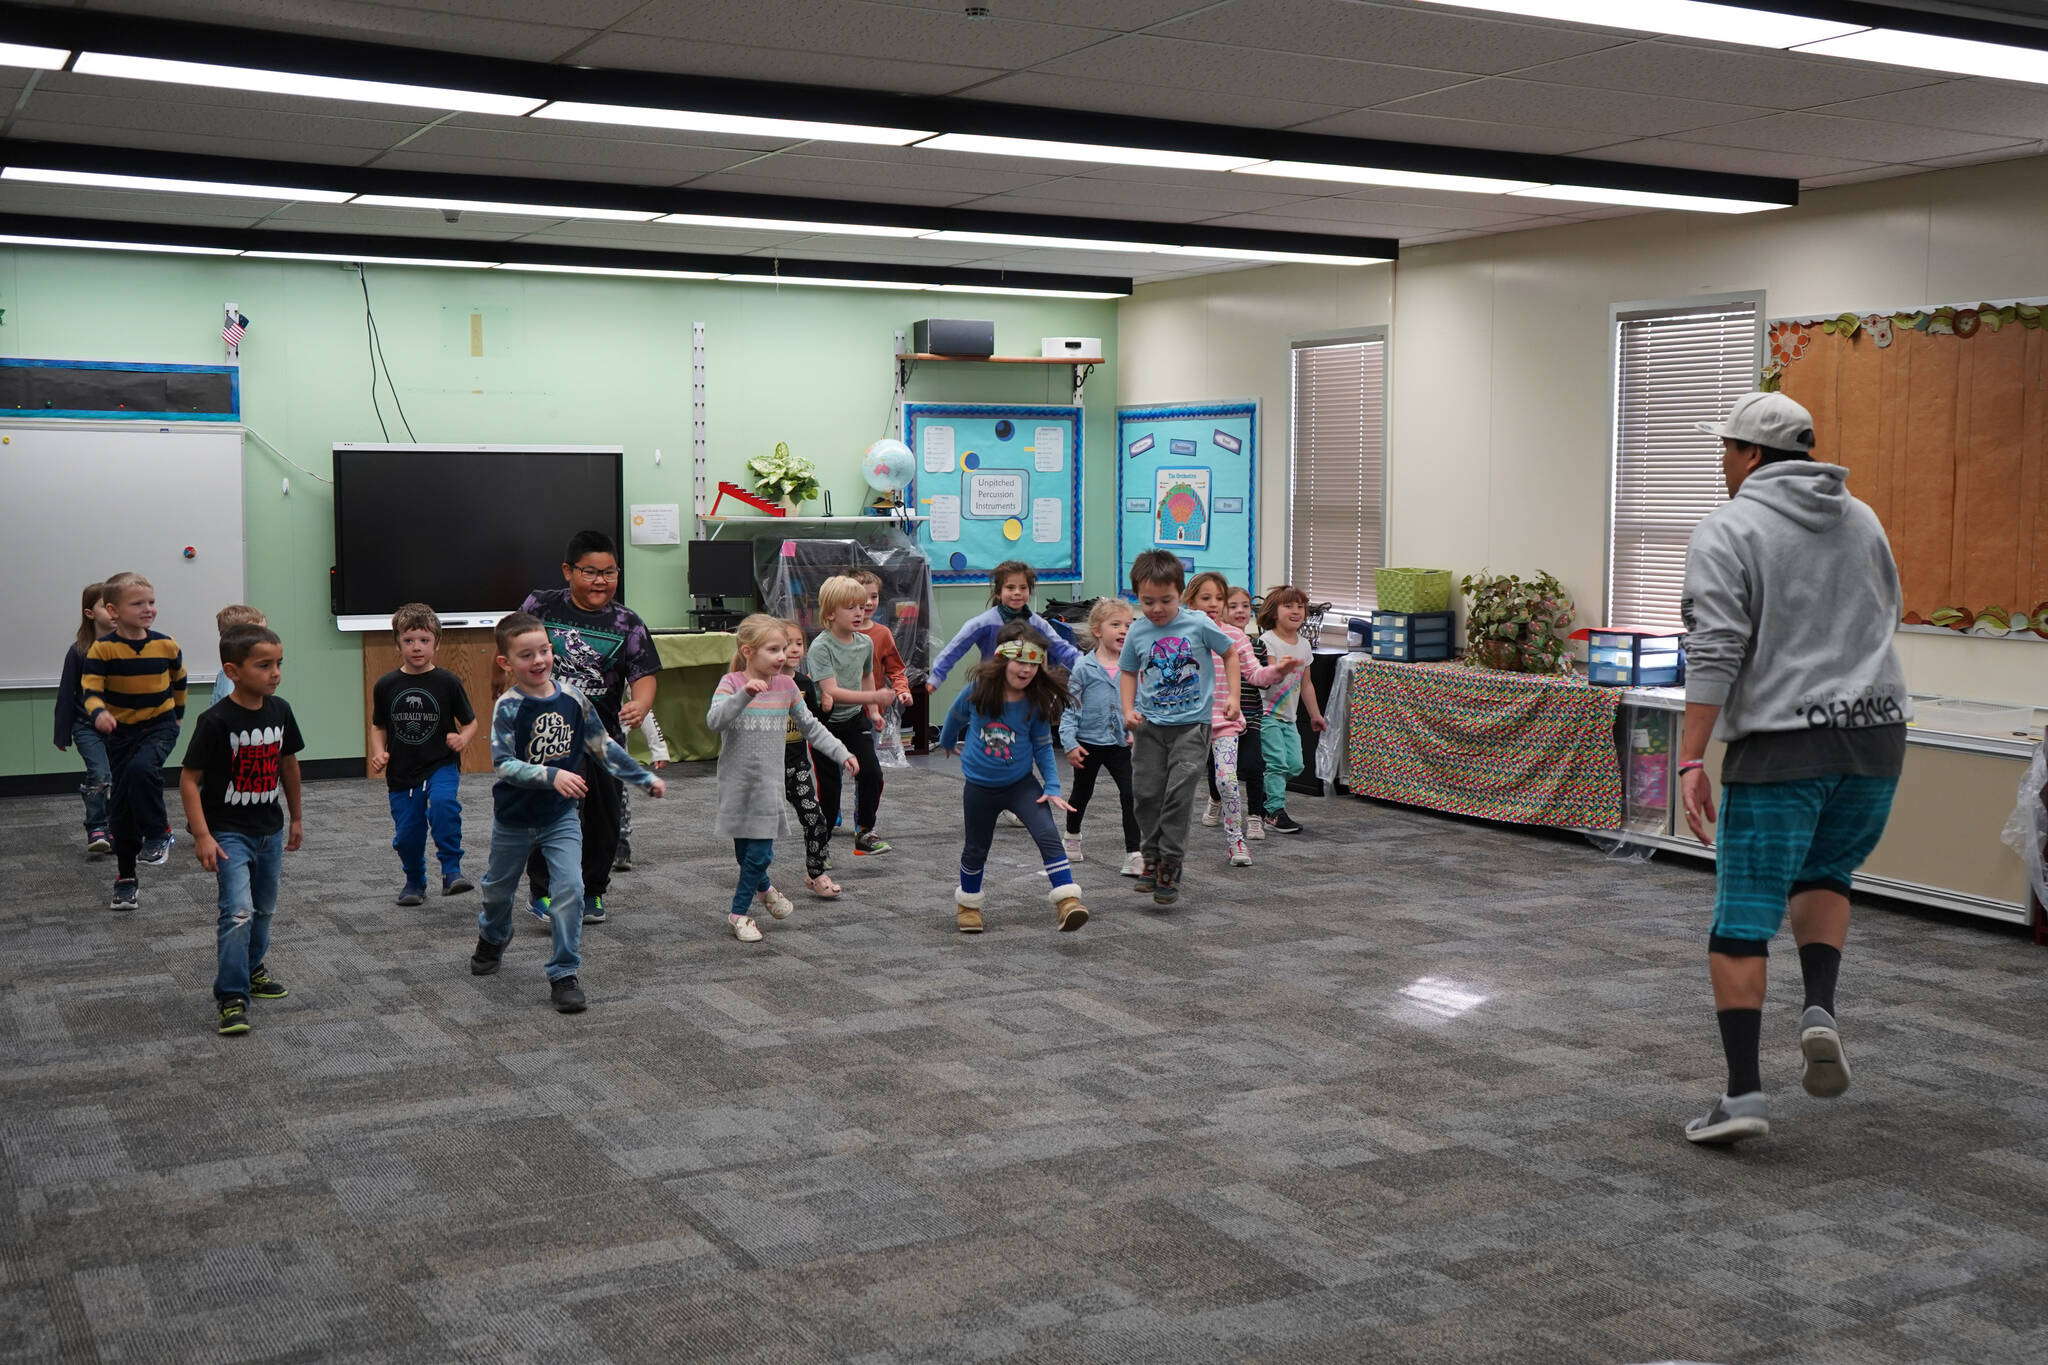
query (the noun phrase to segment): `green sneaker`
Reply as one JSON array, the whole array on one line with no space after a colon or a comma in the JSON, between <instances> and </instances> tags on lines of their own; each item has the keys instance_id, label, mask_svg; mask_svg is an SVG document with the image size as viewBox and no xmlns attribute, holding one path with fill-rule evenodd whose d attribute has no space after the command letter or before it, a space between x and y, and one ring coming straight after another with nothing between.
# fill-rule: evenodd
<instances>
[{"instance_id":1,"label":"green sneaker","mask_svg":"<svg viewBox=\"0 0 2048 1365\"><path fill-rule=\"evenodd\" d=\"M258 967L249 975L250 997L258 999L284 999L289 993L286 987L271 976L265 967Z\"/></svg>"},{"instance_id":2,"label":"green sneaker","mask_svg":"<svg viewBox=\"0 0 2048 1365\"><path fill-rule=\"evenodd\" d=\"M549 921L552 902L552 896L543 896L529 903L528 908L531 914L539 921L544 924Z\"/></svg>"},{"instance_id":3,"label":"green sneaker","mask_svg":"<svg viewBox=\"0 0 2048 1365\"><path fill-rule=\"evenodd\" d=\"M886 853L891 850L891 845L877 836L871 830L859 830L854 841L854 851L857 856L872 856Z\"/></svg>"},{"instance_id":4,"label":"green sneaker","mask_svg":"<svg viewBox=\"0 0 2048 1365\"><path fill-rule=\"evenodd\" d=\"M586 898L581 920L585 924L597 924L606 922L607 916L602 895Z\"/></svg>"},{"instance_id":5,"label":"green sneaker","mask_svg":"<svg viewBox=\"0 0 2048 1365\"><path fill-rule=\"evenodd\" d=\"M219 1005L218 1033L222 1035L237 1035L247 1033L250 1029L246 1003L239 999L231 999Z\"/></svg>"}]
</instances>

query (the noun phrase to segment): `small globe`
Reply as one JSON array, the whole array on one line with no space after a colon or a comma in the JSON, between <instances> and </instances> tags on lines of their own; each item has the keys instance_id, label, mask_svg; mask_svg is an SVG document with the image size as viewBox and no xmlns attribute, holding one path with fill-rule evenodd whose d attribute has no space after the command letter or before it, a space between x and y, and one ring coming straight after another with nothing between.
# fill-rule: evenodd
<instances>
[{"instance_id":1,"label":"small globe","mask_svg":"<svg viewBox=\"0 0 2048 1365\"><path fill-rule=\"evenodd\" d=\"M879 491L900 492L913 480L916 470L913 452L902 442L889 437L875 441L864 455L864 472L868 484Z\"/></svg>"}]
</instances>

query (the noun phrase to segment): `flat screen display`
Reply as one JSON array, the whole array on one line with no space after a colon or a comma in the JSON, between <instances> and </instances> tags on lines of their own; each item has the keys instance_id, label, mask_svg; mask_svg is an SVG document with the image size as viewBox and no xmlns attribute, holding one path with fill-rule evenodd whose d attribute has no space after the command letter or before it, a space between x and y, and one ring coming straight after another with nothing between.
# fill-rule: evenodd
<instances>
[{"instance_id":1,"label":"flat screen display","mask_svg":"<svg viewBox=\"0 0 2048 1365\"><path fill-rule=\"evenodd\" d=\"M622 450L596 447L343 445L334 446L335 570L332 598L336 616L388 615L407 602L424 601L444 617L513 612L534 588L560 585L562 556L570 537L582 529L602 530L623 546Z\"/></svg>"}]
</instances>

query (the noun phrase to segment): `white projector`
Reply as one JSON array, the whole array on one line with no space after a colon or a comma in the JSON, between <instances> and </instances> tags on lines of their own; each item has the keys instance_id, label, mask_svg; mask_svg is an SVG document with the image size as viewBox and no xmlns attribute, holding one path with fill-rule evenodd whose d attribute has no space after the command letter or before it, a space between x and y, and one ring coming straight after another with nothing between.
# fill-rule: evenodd
<instances>
[{"instance_id":1,"label":"white projector","mask_svg":"<svg viewBox=\"0 0 2048 1365\"><path fill-rule=\"evenodd\" d=\"M1101 339L1094 337L1047 337L1041 339L1041 358L1075 357L1080 358L1099 358L1103 355Z\"/></svg>"}]
</instances>

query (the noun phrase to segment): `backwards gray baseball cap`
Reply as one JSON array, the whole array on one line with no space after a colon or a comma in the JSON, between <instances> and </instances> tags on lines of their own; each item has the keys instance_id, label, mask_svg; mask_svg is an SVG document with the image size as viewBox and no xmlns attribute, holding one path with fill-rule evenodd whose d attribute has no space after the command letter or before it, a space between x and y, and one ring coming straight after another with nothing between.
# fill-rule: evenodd
<instances>
[{"instance_id":1,"label":"backwards gray baseball cap","mask_svg":"<svg viewBox=\"0 0 2048 1365\"><path fill-rule=\"evenodd\" d=\"M1777 450L1810 452L1814 446L1813 418L1806 408L1782 393L1758 391L1746 394L1735 403L1726 419L1719 423L1697 423L1697 429L1710 435Z\"/></svg>"}]
</instances>

